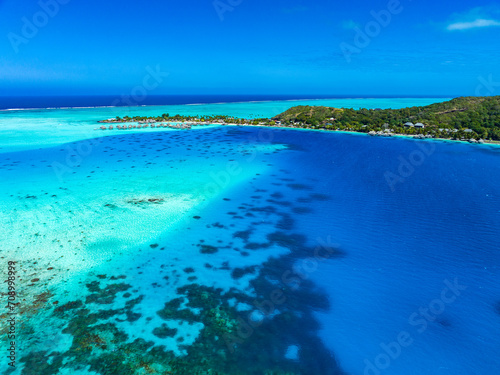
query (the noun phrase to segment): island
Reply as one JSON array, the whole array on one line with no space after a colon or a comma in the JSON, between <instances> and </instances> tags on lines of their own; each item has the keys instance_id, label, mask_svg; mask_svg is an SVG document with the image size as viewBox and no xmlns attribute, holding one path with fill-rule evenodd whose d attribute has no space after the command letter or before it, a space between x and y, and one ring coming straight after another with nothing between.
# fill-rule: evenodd
<instances>
[{"instance_id":1,"label":"island","mask_svg":"<svg viewBox=\"0 0 500 375\"><path fill-rule=\"evenodd\" d=\"M360 132L375 136L391 136L396 135L411 136L417 138L434 138L467 141L474 143L493 142L500 141L500 96L490 96L486 97L459 97L448 101L420 107L410 107L399 109L365 109L339 108L319 106L295 106L272 118L245 119L222 115L200 116L188 116L164 114L156 117L137 116L133 117L120 117L99 121L101 123L129 123L125 126L118 125L117 129L124 129L154 127L167 127L183 129L189 129L193 126L200 126L213 124L282 127L338 131ZM113 124L107 127L103 125L100 129L113 129Z\"/></svg>"}]
</instances>

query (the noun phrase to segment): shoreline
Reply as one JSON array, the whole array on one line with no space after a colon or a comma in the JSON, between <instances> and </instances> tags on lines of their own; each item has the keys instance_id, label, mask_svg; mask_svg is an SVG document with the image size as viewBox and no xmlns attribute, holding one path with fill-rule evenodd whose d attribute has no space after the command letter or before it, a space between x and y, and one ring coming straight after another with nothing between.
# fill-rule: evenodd
<instances>
[{"instance_id":1,"label":"shoreline","mask_svg":"<svg viewBox=\"0 0 500 375\"><path fill-rule=\"evenodd\" d=\"M422 138L417 135L412 135L393 133L389 136L373 135L367 133L354 131L344 130L335 130L319 129L299 128L283 126L250 125L226 124L224 126L240 126L259 127L263 127L272 129L274 128L295 130L310 131L331 132L340 133L355 134L368 136L380 138L391 138L395 137L400 138L407 138L416 140L429 141L435 141L452 142L463 143L471 145L495 145L500 146L500 141L487 140L483 140L484 143L472 143L468 141L464 140L456 140L444 138Z\"/></svg>"},{"instance_id":2,"label":"shoreline","mask_svg":"<svg viewBox=\"0 0 500 375\"><path fill-rule=\"evenodd\" d=\"M192 130L192 126L195 128L221 126L259 127L273 129L284 129L304 131L312 131L329 132L364 135L372 137L389 138L404 138L427 141L431 140L435 141L464 143L472 145L487 145L500 146L500 141L488 140L484 140L481 142L471 142L467 140L457 140L446 138L425 138L420 135L412 135L396 133L390 133L390 135L374 134L349 130L335 130L321 129L301 128L289 126L277 126L261 125L247 124L225 123L201 123L194 121L177 121L171 123L174 124L187 125L191 127L186 128L171 126L157 126L153 128L149 126L143 128L142 124L137 127L131 128L125 127L124 129L114 128L110 129L101 127L102 128L94 128L94 130L132 130L134 131L146 129L162 129L164 128L174 130ZM129 122L109 121L103 120L98 123L119 124L131 124L135 122Z\"/></svg>"}]
</instances>

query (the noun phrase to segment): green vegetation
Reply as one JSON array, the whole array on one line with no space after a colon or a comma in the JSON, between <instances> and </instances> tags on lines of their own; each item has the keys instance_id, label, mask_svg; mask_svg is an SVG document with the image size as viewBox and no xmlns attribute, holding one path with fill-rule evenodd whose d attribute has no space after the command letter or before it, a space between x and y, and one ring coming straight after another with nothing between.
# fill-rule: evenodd
<instances>
[{"instance_id":1,"label":"green vegetation","mask_svg":"<svg viewBox=\"0 0 500 375\"><path fill-rule=\"evenodd\" d=\"M491 97L460 97L447 102L437 103L428 106L397 109L361 109L357 110L345 108L302 106L294 107L274 117L273 120L280 122L284 126L292 125L296 127L336 130L344 130L364 132L390 130L397 134L420 134L438 138L463 139L481 139L500 140L500 95ZM423 123L426 128L404 127L406 122Z\"/></svg>"},{"instance_id":2,"label":"green vegetation","mask_svg":"<svg viewBox=\"0 0 500 375\"><path fill-rule=\"evenodd\" d=\"M124 116L123 118L118 116L114 119L99 121L101 123L110 123L133 122L184 122L207 123L205 124L214 123L230 124L251 125L275 125L274 121L266 118L246 119L241 119L236 117L224 115L208 115L202 116L198 115L188 116L178 115L180 114L172 115L167 113L160 116L133 116L135 117Z\"/></svg>"},{"instance_id":3,"label":"green vegetation","mask_svg":"<svg viewBox=\"0 0 500 375\"><path fill-rule=\"evenodd\" d=\"M174 122L190 122L196 125L214 124L257 125L361 132L376 135L390 135L394 134L413 135L420 137L465 140L473 142L485 140L500 141L500 96L488 97L461 97L445 102L437 103L426 106L397 109L364 109L338 108L318 106L296 106L272 118L244 119L224 115L196 116L169 115L153 116L118 117L99 122L108 123L137 122L141 123ZM404 124L412 122L411 127ZM420 126L413 126L419 123L424 124Z\"/></svg>"}]
</instances>

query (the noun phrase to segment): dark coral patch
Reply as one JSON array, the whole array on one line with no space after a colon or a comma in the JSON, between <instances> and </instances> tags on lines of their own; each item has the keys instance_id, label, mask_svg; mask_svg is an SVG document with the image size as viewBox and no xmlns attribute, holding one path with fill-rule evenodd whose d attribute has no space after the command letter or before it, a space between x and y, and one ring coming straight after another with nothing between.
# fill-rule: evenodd
<instances>
[{"instance_id":1,"label":"dark coral patch","mask_svg":"<svg viewBox=\"0 0 500 375\"><path fill-rule=\"evenodd\" d=\"M61 314L74 309L77 309L83 306L83 302L79 300L75 301L72 301L58 307L54 310L56 314Z\"/></svg>"},{"instance_id":2,"label":"dark coral patch","mask_svg":"<svg viewBox=\"0 0 500 375\"><path fill-rule=\"evenodd\" d=\"M289 230L293 229L295 220L288 214L281 214L281 218L276 225L277 230L278 229L285 230Z\"/></svg>"},{"instance_id":3,"label":"dark coral patch","mask_svg":"<svg viewBox=\"0 0 500 375\"><path fill-rule=\"evenodd\" d=\"M257 212L262 212L270 214L270 213L274 213L276 212L276 208L272 206L267 206L263 207L255 207L250 209L250 211Z\"/></svg>"},{"instance_id":4,"label":"dark coral patch","mask_svg":"<svg viewBox=\"0 0 500 375\"><path fill-rule=\"evenodd\" d=\"M292 205L292 203L288 201L280 201L272 199L268 199L267 202L274 204L279 206L288 207Z\"/></svg>"},{"instance_id":5,"label":"dark coral patch","mask_svg":"<svg viewBox=\"0 0 500 375\"><path fill-rule=\"evenodd\" d=\"M297 183L293 183L295 184L288 184L286 185L294 190L312 190L312 187L308 185Z\"/></svg>"},{"instance_id":6,"label":"dark coral patch","mask_svg":"<svg viewBox=\"0 0 500 375\"><path fill-rule=\"evenodd\" d=\"M295 207L291 210L295 213L298 214L304 214L311 213L313 210L311 208L307 207Z\"/></svg>"},{"instance_id":7,"label":"dark coral patch","mask_svg":"<svg viewBox=\"0 0 500 375\"><path fill-rule=\"evenodd\" d=\"M254 250L262 249L270 247L272 245L269 243L263 243L249 242L251 243L247 243L244 247L245 249Z\"/></svg>"},{"instance_id":8,"label":"dark coral patch","mask_svg":"<svg viewBox=\"0 0 500 375\"><path fill-rule=\"evenodd\" d=\"M303 250L307 247L305 245L306 239L303 235L297 234L288 234L281 232L275 232L268 235L267 237L269 241L283 247L288 248L293 251Z\"/></svg>"},{"instance_id":9,"label":"dark coral patch","mask_svg":"<svg viewBox=\"0 0 500 375\"><path fill-rule=\"evenodd\" d=\"M177 319L181 319L190 322L195 322L197 319L197 315L192 312L191 310L187 309L181 309L180 307L184 300L184 298L177 298L165 303L163 309L157 311L157 315L161 318L165 320Z\"/></svg>"},{"instance_id":10,"label":"dark coral patch","mask_svg":"<svg viewBox=\"0 0 500 375\"><path fill-rule=\"evenodd\" d=\"M123 283L113 284L108 284L103 290L97 285L90 283L86 285L89 286L90 284L89 290L94 293L86 297L86 303L110 304L113 303L117 293L125 291L129 289L131 285Z\"/></svg>"},{"instance_id":11,"label":"dark coral patch","mask_svg":"<svg viewBox=\"0 0 500 375\"><path fill-rule=\"evenodd\" d=\"M253 230L251 229L244 231L240 231L233 233L233 238L240 238L245 241L248 241L251 234Z\"/></svg>"},{"instance_id":12,"label":"dark coral patch","mask_svg":"<svg viewBox=\"0 0 500 375\"><path fill-rule=\"evenodd\" d=\"M310 198L302 197L298 197L300 198L297 198L297 202L302 203L309 203L313 200Z\"/></svg>"},{"instance_id":13,"label":"dark coral patch","mask_svg":"<svg viewBox=\"0 0 500 375\"><path fill-rule=\"evenodd\" d=\"M155 328L152 332L156 337L161 338L174 337L177 333L177 329L175 328L170 328L164 323L159 327Z\"/></svg>"},{"instance_id":14,"label":"dark coral patch","mask_svg":"<svg viewBox=\"0 0 500 375\"><path fill-rule=\"evenodd\" d=\"M121 275L117 276L112 276L111 275L110 280L115 280L124 279L128 276L124 275Z\"/></svg>"},{"instance_id":15,"label":"dark coral patch","mask_svg":"<svg viewBox=\"0 0 500 375\"><path fill-rule=\"evenodd\" d=\"M201 249L200 250L201 253L206 254L213 254L218 252L218 248L214 246L202 244L203 245L199 245Z\"/></svg>"},{"instance_id":16,"label":"dark coral patch","mask_svg":"<svg viewBox=\"0 0 500 375\"><path fill-rule=\"evenodd\" d=\"M246 274L250 274L255 272L256 266L248 266L250 267L240 268L236 268L232 271L231 275L233 279L238 279L246 275Z\"/></svg>"},{"instance_id":17,"label":"dark coral patch","mask_svg":"<svg viewBox=\"0 0 500 375\"><path fill-rule=\"evenodd\" d=\"M326 201L331 199L331 197L325 194L315 193L311 194L310 193L310 197L316 200L321 201Z\"/></svg>"}]
</instances>

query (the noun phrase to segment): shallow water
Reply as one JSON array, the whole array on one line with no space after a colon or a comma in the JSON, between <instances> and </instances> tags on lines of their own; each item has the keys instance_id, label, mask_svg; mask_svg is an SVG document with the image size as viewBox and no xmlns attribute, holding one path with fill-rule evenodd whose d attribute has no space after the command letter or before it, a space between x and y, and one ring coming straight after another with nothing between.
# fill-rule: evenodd
<instances>
[{"instance_id":1,"label":"shallow water","mask_svg":"<svg viewBox=\"0 0 500 375\"><path fill-rule=\"evenodd\" d=\"M92 141L71 131L72 143L28 151L5 151L0 156L2 245L3 260L18 260L18 365L15 374L48 374L203 373L209 369L228 374L294 373L299 374L491 374L500 371L500 284L500 256L495 238L500 228L500 149L496 146L367 137L363 135L245 127L215 127L180 131L154 131L111 133ZM33 117L54 127L42 111ZM85 117L98 118L97 109L87 109Z\"/></svg>"},{"instance_id":2,"label":"shallow water","mask_svg":"<svg viewBox=\"0 0 500 375\"><path fill-rule=\"evenodd\" d=\"M243 118L270 118L279 114L294 106L301 105L318 105L347 108L401 108L409 106L422 106L446 100L442 98L399 98L387 99L379 98L367 99L334 99L300 100L206 104L151 106L49 109L34 109L8 110L0 111L0 152L6 152L32 149L42 147L48 147L70 142L115 134L120 134L121 130L115 129L111 131L95 131L98 126L97 121L110 118L130 116L160 116L165 113L172 115L179 114L187 116L198 115L228 115ZM133 129L126 132L156 131L159 129Z\"/></svg>"}]
</instances>

